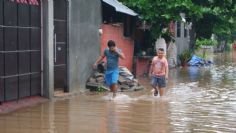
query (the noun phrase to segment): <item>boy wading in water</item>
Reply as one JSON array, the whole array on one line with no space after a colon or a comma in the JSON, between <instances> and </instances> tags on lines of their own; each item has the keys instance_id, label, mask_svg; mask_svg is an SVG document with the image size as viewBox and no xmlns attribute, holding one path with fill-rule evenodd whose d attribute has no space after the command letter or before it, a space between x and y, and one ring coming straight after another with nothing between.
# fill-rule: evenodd
<instances>
[{"instance_id":1,"label":"boy wading in water","mask_svg":"<svg viewBox=\"0 0 236 133\"><path fill-rule=\"evenodd\" d=\"M98 63L101 62L106 56L107 64L107 68L105 74L105 80L106 84L110 87L111 92L113 92L113 99L116 95L117 89L117 83L119 76L119 66L118 68L119 62L119 58L124 59L125 59L125 55L121 52L121 50L117 48L115 42L112 40L111 40L107 42L108 48L105 49L103 53L97 60L94 64L93 66L94 70L96 68Z\"/></svg>"},{"instance_id":2,"label":"boy wading in water","mask_svg":"<svg viewBox=\"0 0 236 133\"><path fill-rule=\"evenodd\" d=\"M152 79L151 84L154 89L154 96L156 96L158 95L158 91L160 92L160 96L163 96L164 92L164 88L166 87L166 79L168 79L168 71L169 73L168 67L168 63L164 55L164 50L163 48L159 48L157 52L157 56L154 57L152 61L152 65L151 63L150 69L149 76L153 78Z\"/></svg>"}]
</instances>

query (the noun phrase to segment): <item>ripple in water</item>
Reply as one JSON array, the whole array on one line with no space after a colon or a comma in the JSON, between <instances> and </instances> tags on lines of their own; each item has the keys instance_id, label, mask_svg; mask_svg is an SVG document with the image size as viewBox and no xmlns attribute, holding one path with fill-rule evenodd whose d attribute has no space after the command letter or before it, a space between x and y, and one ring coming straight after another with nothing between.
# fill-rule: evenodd
<instances>
[{"instance_id":1,"label":"ripple in water","mask_svg":"<svg viewBox=\"0 0 236 133\"><path fill-rule=\"evenodd\" d=\"M113 98L113 94L111 93L107 95L102 97L103 100L113 101L118 102L128 102L135 101L138 99L136 98L132 98L129 96L125 94L120 94L118 93L115 98Z\"/></svg>"},{"instance_id":2,"label":"ripple in water","mask_svg":"<svg viewBox=\"0 0 236 133\"><path fill-rule=\"evenodd\" d=\"M191 75L188 70L180 72L169 83L173 82L173 85L167 87L165 96L161 97L154 97L150 90L135 96L131 94L122 93L117 95L117 96L113 101L109 101L112 95L82 95L69 99L46 103L41 105L21 110L8 115L0 116L0 132L9 133L15 132L22 133L36 133L40 132L65 133L75 133L79 132L86 133L157 133L188 133L197 132L222 133L236 133L236 86L236 63L230 63L222 66L215 66L208 68L200 68Z\"/></svg>"}]
</instances>

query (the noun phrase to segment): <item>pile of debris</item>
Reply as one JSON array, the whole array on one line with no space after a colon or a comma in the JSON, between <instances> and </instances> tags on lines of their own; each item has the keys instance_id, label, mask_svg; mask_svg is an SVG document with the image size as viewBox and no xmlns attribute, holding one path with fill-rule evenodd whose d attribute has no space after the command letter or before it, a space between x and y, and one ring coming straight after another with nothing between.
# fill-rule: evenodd
<instances>
[{"instance_id":1,"label":"pile of debris","mask_svg":"<svg viewBox=\"0 0 236 133\"><path fill-rule=\"evenodd\" d=\"M124 92L125 91L136 91L144 89L145 88L141 85L139 83L137 79L135 79L131 72L125 67L119 67L119 72L118 87L118 91ZM105 82L105 78L104 71L102 71L98 70L94 72L91 77L90 76L86 84L86 88L89 89L91 90L89 91L109 91L109 87L106 86Z\"/></svg>"}]
</instances>

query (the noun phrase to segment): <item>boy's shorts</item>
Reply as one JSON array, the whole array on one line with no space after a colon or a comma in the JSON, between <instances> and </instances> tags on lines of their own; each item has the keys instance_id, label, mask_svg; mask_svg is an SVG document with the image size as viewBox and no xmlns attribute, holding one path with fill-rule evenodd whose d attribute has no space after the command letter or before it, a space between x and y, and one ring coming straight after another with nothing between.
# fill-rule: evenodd
<instances>
[{"instance_id":1,"label":"boy's shorts","mask_svg":"<svg viewBox=\"0 0 236 133\"><path fill-rule=\"evenodd\" d=\"M157 86L161 88L167 87L166 86L166 81L165 76L153 76L152 78L151 85L153 86Z\"/></svg>"},{"instance_id":2,"label":"boy's shorts","mask_svg":"<svg viewBox=\"0 0 236 133\"><path fill-rule=\"evenodd\" d=\"M110 87L111 85L119 83L118 82L119 74L119 70L117 69L113 70L107 70L105 73L105 79L106 85Z\"/></svg>"}]
</instances>

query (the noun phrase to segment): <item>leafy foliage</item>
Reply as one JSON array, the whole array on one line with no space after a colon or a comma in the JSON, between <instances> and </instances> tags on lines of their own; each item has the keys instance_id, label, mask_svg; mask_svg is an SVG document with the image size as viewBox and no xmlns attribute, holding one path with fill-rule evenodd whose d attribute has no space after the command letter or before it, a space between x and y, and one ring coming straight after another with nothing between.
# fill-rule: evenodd
<instances>
[{"instance_id":1,"label":"leafy foliage","mask_svg":"<svg viewBox=\"0 0 236 133\"><path fill-rule=\"evenodd\" d=\"M196 28L196 38L210 38L212 33L219 35L231 35L233 31L236 31L236 1L234 0L119 0L139 13L141 19L146 21L152 26L151 31L154 38L155 38L162 34L161 30L162 30L163 26L167 26L171 20L177 21L181 19L179 13L182 12L186 14L186 19L189 23L191 21Z\"/></svg>"},{"instance_id":2,"label":"leafy foliage","mask_svg":"<svg viewBox=\"0 0 236 133\"><path fill-rule=\"evenodd\" d=\"M196 42L196 46L200 47L201 46L212 46L217 45L217 41L216 40L208 39L197 39Z\"/></svg>"},{"instance_id":3,"label":"leafy foliage","mask_svg":"<svg viewBox=\"0 0 236 133\"><path fill-rule=\"evenodd\" d=\"M103 86L99 86L97 89L97 92L106 92L108 89L107 88Z\"/></svg>"},{"instance_id":4,"label":"leafy foliage","mask_svg":"<svg viewBox=\"0 0 236 133\"><path fill-rule=\"evenodd\" d=\"M180 61L182 66L183 66L190 60L192 56L190 51L187 50L178 55L178 57Z\"/></svg>"}]
</instances>

